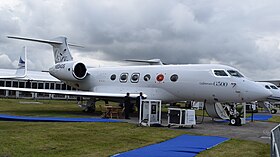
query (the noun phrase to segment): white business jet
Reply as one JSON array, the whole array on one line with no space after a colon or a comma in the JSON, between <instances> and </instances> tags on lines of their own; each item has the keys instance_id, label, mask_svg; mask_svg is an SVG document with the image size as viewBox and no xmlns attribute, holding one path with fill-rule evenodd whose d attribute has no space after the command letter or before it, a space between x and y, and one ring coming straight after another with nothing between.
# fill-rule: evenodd
<instances>
[{"instance_id":1,"label":"white business jet","mask_svg":"<svg viewBox=\"0 0 280 157\"><path fill-rule=\"evenodd\" d=\"M277 113L277 109L276 109L274 104L279 104L280 100L280 89L275 85L269 82L255 82L257 83L264 87L272 93L273 94L266 99L261 101L258 101L258 105L261 107L262 107L269 112L273 114Z\"/></svg>"},{"instance_id":2,"label":"white business jet","mask_svg":"<svg viewBox=\"0 0 280 157\"><path fill-rule=\"evenodd\" d=\"M176 102L190 100L207 102L206 105L211 105L216 102L237 102L249 102L258 100L262 100L272 95L272 93L253 81L245 77L236 69L229 66L217 64L196 64L174 65L163 65L160 60L150 60L146 61L152 65L131 66L109 67L103 67L89 68L83 63L79 61L74 61L69 50L68 46L77 46L67 43L67 37L59 37L52 40L46 40L12 36L7 36L10 38L45 43L50 44L53 48L53 52L55 60L55 65L49 69L49 73L53 76L71 86L81 91L66 91L58 90L36 89L32 89L5 87L0 87L3 90L10 90L36 92L55 94L60 94L80 96L105 99L122 99L128 92L132 98L136 98L142 91L147 99L152 99L161 100L164 102ZM146 62L142 60L137 60L140 62Z\"/></svg>"}]
</instances>

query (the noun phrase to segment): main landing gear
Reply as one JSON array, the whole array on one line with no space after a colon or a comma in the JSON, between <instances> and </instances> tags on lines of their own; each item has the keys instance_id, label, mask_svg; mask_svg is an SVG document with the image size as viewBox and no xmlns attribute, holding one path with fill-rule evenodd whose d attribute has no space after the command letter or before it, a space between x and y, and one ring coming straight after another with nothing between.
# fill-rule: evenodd
<instances>
[{"instance_id":1,"label":"main landing gear","mask_svg":"<svg viewBox=\"0 0 280 157\"><path fill-rule=\"evenodd\" d=\"M78 97L77 99L78 103L78 106L82 108L83 112L85 112L90 113L95 112L96 107L95 104L96 100L95 98L91 98L85 103L84 104L82 98Z\"/></svg>"}]
</instances>

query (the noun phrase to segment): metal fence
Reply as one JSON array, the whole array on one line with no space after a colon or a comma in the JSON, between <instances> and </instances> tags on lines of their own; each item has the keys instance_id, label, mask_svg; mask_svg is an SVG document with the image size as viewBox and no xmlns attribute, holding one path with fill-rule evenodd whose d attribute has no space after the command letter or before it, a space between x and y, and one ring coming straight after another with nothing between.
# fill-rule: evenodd
<instances>
[{"instance_id":1,"label":"metal fence","mask_svg":"<svg viewBox=\"0 0 280 157\"><path fill-rule=\"evenodd\" d=\"M271 157L280 157L279 153L280 147L280 123L279 125L272 129L271 132Z\"/></svg>"}]
</instances>

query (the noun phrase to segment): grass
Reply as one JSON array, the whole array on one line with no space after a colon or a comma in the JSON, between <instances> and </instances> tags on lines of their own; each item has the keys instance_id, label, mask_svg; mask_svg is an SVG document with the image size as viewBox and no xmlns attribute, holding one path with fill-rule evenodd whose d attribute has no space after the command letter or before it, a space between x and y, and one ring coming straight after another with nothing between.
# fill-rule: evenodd
<instances>
[{"instance_id":1,"label":"grass","mask_svg":"<svg viewBox=\"0 0 280 157\"><path fill-rule=\"evenodd\" d=\"M100 105L104 105L104 103L102 102L97 102L96 107L97 105L97 113L93 114L91 113L86 113L82 112L82 109L78 107L76 101L54 100L36 100L38 101L27 99L0 99L0 114L10 114L14 115L31 116L48 116L69 117L92 117L90 116L101 114L99 109L98 106ZM32 102L38 102L38 104L30 103Z\"/></svg>"},{"instance_id":2,"label":"grass","mask_svg":"<svg viewBox=\"0 0 280 157\"><path fill-rule=\"evenodd\" d=\"M147 145L163 141L185 133L182 131L171 131L166 129L154 128L144 128L125 123L63 123L19 122L0 122L0 135L1 137L0 142L2 146L0 148L0 156L99 156L99 157L112 155L121 152L126 151ZM157 132L152 134L151 132Z\"/></svg>"},{"instance_id":3,"label":"grass","mask_svg":"<svg viewBox=\"0 0 280 157\"><path fill-rule=\"evenodd\" d=\"M164 128L142 127L138 127L134 124L122 123L72 123L50 122L14 122L0 121L0 157L35 156L90 156L96 156L101 157L110 156L122 152L134 149L148 145L164 141L171 138L188 133L181 130L172 130ZM75 102L57 101L45 101L39 100L44 104L20 104L19 101L32 101L30 100L0 99L0 114L6 114L32 116L52 116L75 117L88 117L93 115L81 112L81 109L76 106ZM198 155L200 156L269 156L269 145L256 142L232 139ZM104 104L102 101L100 104Z\"/></svg>"},{"instance_id":4,"label":"grass","mask_svg":"<svg viewBox=\"0 0 280 157\"><path fill-rule=\"evenodd\" d=\"M204 151L197 155L197 157L224 157L226 156L231 157L235 156L254 157L269 157L270 155L270 145L268 144L260 144L256 142L252 141L248 141L233 139L230 140L225 142L209 150Z\"/></svg>"},{"instance_id":5,"label":"grass","mask_svg":"<svg viewBox=\"0 0 280 157\"><path fill-rule=\"evenodd\" d=\"M203 116L203 111L204 113L205 118L206 117L210 117L209 116L206 111L200 110L195 110L196 117L197 116Z\"/></svg>"},{"instance_id":6,"label":"grass","mask_svg":"<svg viewBox=\"0 0 280 157\"><path fill-rule=\"evenodd\" d=\"M280 123L280 116L271 116L273 117L268 120L270 122Z\"/></svg>"}]
</instances>

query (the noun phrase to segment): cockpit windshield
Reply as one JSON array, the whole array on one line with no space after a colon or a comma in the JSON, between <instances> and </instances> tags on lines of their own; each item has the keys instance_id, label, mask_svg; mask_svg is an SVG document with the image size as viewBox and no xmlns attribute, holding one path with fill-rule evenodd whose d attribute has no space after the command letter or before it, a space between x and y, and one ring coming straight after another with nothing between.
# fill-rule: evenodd
<instances>
[{"instance_id":1,"label":"cockpit windshield","mask_svg":"<svg viewBox=\"0 0 280 157\"><path fill-rule=\"evenodd\" d=\"M227 71L231 76L238 77L245 77L237 71L235 70L227 70Z\"/></svg>"},{"instance_id":2,"label":"cockpit windshield","mask_svg":"<svg viewBox=\"0 0 280 157\"><path fill-rule=\"evenodd\" d=\"M228 74L223 70L213 70L215 75L218 76L228 76Z\"/></svg>"},{"instance_id":3,"label":"cockpit windshield","mask_svg":"<svg viewBox=\"0 0 280 157\"><path fill-rule=\"evenodd\" d=\"M271 85L269 86L273 89L278 89L276 86Z\"/></svg>"},{"instance_id":4,"label":"cockpit windshield","mask_svg":"<svg viewBox=\"0 0 280 157\"><path fill-rule=\"evenodd\" d=\"M269 85L265 85L266 90L267 89L271 89Z\"/></svg>"}]
</instances>

